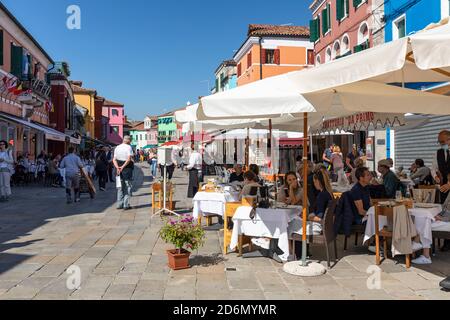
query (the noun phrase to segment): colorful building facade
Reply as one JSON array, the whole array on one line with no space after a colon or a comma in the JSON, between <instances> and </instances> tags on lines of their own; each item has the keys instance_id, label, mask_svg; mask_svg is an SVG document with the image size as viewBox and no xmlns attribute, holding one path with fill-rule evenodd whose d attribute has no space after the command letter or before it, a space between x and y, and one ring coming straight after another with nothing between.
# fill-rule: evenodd
<instances>
[{"instance_id":1,"label":"colorful building facade","mask_svg":"<svg viewBox=\"0 0 450 320\"><path fill-rule=\"evenodd\" d=\"M158 117L157 124L158 122L158 144L159 146L167 142L172 141L177 141L181 136L181 127L176 123L175 119L174 112L170 112L172 113L167 113Z\"/></svg>"},{"instance_id":2,"label":"colorful building facade","mask_svg":"<svg viewBox=\"0 0 450 320\"><path fill-rule=\"evenodd\" d=\"M233 58L237 65L237 85L240 86L262 79L305 68L314 65L314 47L309 39L310 35L308 27L296 26L285 26L263 25L251 24L248 29L247 39L239 49Z\"/></svg>"},{"instance_id":3,"label":"colorful building facade","mask_svg":"<svg viewBox=\"0 0 450 320\"><path fill-rule=\"evenodd\" d=\"M85 109L83 113L84 117L84 125L82 135L89 139L95 139L95 98L97 95L97 91L94 89L83 88L83 81L72 81L72 88L74 95L75 102L78 107Z\"/></svg>"},{"instance_id":4,"label":"colorful building facade","mask_svg":"<svg viewBox=\"0 0 450 320\"><path fill-rule=\"evenodd\" d=\"M138 122L134 124L130 131L130 135L132 139L132 145L135 150L149 149L158 148L158 131L157 118L148 116L143 120L145 121Z\"/></svg>"},{"instance_id":5,"label":"colorful building facade","mask_svg":"<svg viewBox=\"0 0 450 320\"><path fill-rule=\"evenodd\" d=\"M374 26L378 25L375 20L376 15L373 15L373 11L374 0L314 0L310 6L313 18L310 22L311 42L314 42L315 58L315 63L318 64L326 63L344 56L364 50L374 45L374 39L373 34Z\"/></svg>"},{"instance_id":6,"label":"colorful building facade","mask_svg":"<svg viewBox=\"0 0 450 320\"><path fill-rule=\"evenodd\" d=\"M124 105L120 103L111 101L106 99L103 104L102 113L103 117L108 118L107 133L106 140L111 143L116 144L121 144L124 136L124 130L125 116Z\"/></svg>"},{"instance_id":7,"label":"colorful building facade","mask_svg":"<svg viewBox=\"0 0 450 320\"><path fill-rule=\"evenodd\" d=\"M227 60L222 62L215 72L215 87L212 93L216 93L226 91L237 87L237 63L233 60Z\"/></svg>"},{"instance_id":8,"label":"colorful building facade","mask_svg":"<svg viewBox=\"0 0 450 320\"><path fill-rule=\"evenodd\" d=\"M50 127L49 113L51 109L51 87L48 82L47 72L55 63L48 54L35 39L0 1L0 139L8 141L15 157L22 154L28 154L32 160L43 150L47 150L47 141L52 140L65 140L66 136Z\"/></svg>"}]
</instances>

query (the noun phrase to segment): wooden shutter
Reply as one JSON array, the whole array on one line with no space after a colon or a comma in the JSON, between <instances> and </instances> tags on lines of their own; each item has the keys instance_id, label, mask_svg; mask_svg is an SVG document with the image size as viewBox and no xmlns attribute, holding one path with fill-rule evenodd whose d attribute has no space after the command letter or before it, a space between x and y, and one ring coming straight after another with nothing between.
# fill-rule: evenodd
<instances>
[{"instance_id":1,"label":"wooden shutter","mask_svg":"<svg viewBox=\"0 0 450 320\"><path fill-rule=\"evenodd\" d=\"M242 73L242 68L241 63L239 63L237 69L238 77L240 77Z\"/></svg>"},{"instance_id":2,"label":"wooden shutter","mask_svg":"<svg viewBox=\"0 0 450 320\"><path fill-rule=\"evenodd\" d=\"M3 65L3 54L4 56L3 51L4 47L3 42L3 30L0 30L0 65Z\"/></svg>"},{"instance_id":3,"label":"wooden shutter","mask_svg":"<svg viewBox=\"0 0 450 320\"><path fill-rule=\"evenodd\" d=\"M329 28L328 25L328 8L326 8L322 10L322 34L325 35Z\"/></svg>"},{"instance_id":4,"label":"wooden shutter","mask_svg":"<svg viewBox=\"0 0 450 320\"><path fill-rule=\"evenodd\" d=\"M314 65L314 50L309 49L308 51L307 49L307 64L310 65Z\"/></svg>"},{"instance_id":5,"label":"wooden shutter","mask_svg":"<svg viewBox=\"0 0 450 320\"><path fill-rule=\"evenodd\" d=\"M315 42L319 37L317 25L318 19L313 19L315 20L310 20L310 40L311 42ZM262 59L263 63L265 63L265 59Z\"/></svg>"},{"instance_id":6,"label":"wooden shutter","mask_svg":"<svg viewBox=\"0 0 450 320\"><path fill-rule=\"evenodd\" d=\"M261 49L261 62L262 64L266 64L267 60L266 62L266 55L267 57L266 50L267 49Z\"/></svg>"},{"instance_id":7,"label":"wooden shutter","mask_svg":"<svg viewBox=\"0 0 450 320\"><path fill-rule=\"evenodd\" d=\"M252 52L250 52L247 56L247 68L250 68L252 65Z\"/></svg>"},{"instance_id":8,"label":"wooden shutter","mask_svg":"<svg viewBox=\"0 0 450 320\"><path fill-rule=\"evenodd\" d=\"M280 49L275 49L274 52L274 64L280 65L281 61L280 63Z\"/></svg>"},{"instance_id":9,"label":"wooden shutter","mask_svg":"<svg viewBox=\"0 0 450 320\"><path fill-rule=\"evenodd\" d=\"M11 45L11 74L15 75L16 77L20 78L22 77L23 59L23 48L19 46L15 46L12 42Z\"/></svg>"},{"instance_id":10,"label":"wooden shutter","mask_svg":"<svg viewBox=\"0 0 450 320\"><path fill-rule=\"evenodd\" d=\"M361 4L362 0L353 0L353 4L354 8L356 8Z\"/></svg>"},{"instance_id":11,"label":"wooden shutter","mask_svg":"<svg viewBox=\"0 0 450 320\"><path fill-rule=\"evenodd\" d=\"M344 1L346 0L336 0L336 17L339 22L344 16L345 15L344 10Z\"/></svg>"}]
</instances>

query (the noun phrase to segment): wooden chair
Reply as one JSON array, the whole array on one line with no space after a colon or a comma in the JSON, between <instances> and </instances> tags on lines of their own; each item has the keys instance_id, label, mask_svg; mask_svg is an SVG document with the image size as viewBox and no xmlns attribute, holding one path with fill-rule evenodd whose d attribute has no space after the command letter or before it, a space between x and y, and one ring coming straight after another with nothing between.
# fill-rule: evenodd
<instances>
[{"instance_id":1,"label":"wooden chair","mask_svg":"<svg viewBox=\"0 0 450 320\"><path fill-rule=\"evenodd\" d=\"M322 220L322 235L311 235L307 237L307 243L310 244L324 245L325 247L327 258L327 264L328 268L331 268L330 253L331 242L334 248L335 264L338 259L337 246L337 241L336 243L337 236L334 230L334 220L335 212L337 204L337 200L333 200L329 205ZM293 242L293 249L295 253L295 242L297 241L302 242L302 236L298 234L294 234L289 237Z\"/></svg>"},{"instance_id":2,"label":"wooden chair","mask_svg":"<svg viewBox=\"0 0 450 320\"><path fill-rule=\"evenodd\" d=\"M163 197L164 199L163 187L161 183L154 183L152 186L152 211L154 214L157 208L158 210L163 208ZM174 189L172 184L167 184L166 186L167 190L166 197L167 195L166 203L167 209L174 211L176 206L176 201L173 200Z\"/></svg>"},{"instance_id":3,"label":"wooden chair","mask_svg":"<svg viewBox=\"0 0 450 320\"><path fill-rule=\"evenodd\" d=\"M418 189L414 189L413 192L413 196L415 201L418 195L418 191L422 193L426 193L425 199L427 199L426 203L434 203L436 202L436 198L437 190L436 186L432 185L419 185ZM420 201L418 202L422 202L424 201Z\"/></svg>"},{"instance_id":4,"label":"wooden chair","mask_svg":"<svg viewBox=\"0 0 450 320\"><path fill-rule=\"evenodd\" d=\"M394 207L384 207L377 204L375 207L375 231L376 253L376 264L379 265L381 264L380 245L380 237L383 237L383 241L384 257L385 259L387 256L388 249L388 245L387 239L393 237L393 232L386 229L379 230L379 216L383 216L387 217L388 221L392 224L394 217ZM411 263L411 255L407 253L406 258L406 267L410 269Z\"/></svg>"},{"instance_id":5,"label":"wooden chair","mask_svg":"<svg viewBox=\"0 0 450 320\"><path fill-rule=\"evenodd\" d=\"M232 219L237 209L243 205L242 202L230 202L226 203L226 207L224 221L224 236L223 251L225 255L228 253L228 248L231 242L232 230ZM251 238L244 235L239 235L238 246L238 256L242 256L243 246L249 244L249 250L252 251L253 249Z\"/></svg>"}]
</instances>

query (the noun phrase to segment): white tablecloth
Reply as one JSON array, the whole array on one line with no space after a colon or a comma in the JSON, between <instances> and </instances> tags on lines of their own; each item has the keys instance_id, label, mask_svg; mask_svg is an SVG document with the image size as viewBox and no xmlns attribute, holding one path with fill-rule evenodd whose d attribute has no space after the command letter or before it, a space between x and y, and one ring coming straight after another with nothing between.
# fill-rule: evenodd
<instances>
[{"instance_id":1,"label":"white tablecloth","mask_svg":"<svg viewBox=\"0 0 450 320\"><path fill-rule=\"evenodd\" d=\"M242 206L238 208L233 218L233 223L234 223L230 245L231 250L235 249L238 243L239 235L245 235L255 237L262 237L278 239L278 247L285 253L279 257L286 262L289 255L289 240L288 229L289 223L295 219L299 218L302 209L300 207L289 209L266 209L258 208L254 220L250 219L251 207Z\"/></svg>"},{"instance_id":2,"label":"white tablecloth","mask_svg":"<svg viewBox=\"0 0 450 320\"><path fill-rule=\"evenodd\" d=\"M442 206L437 205L433 208L417 208L409 209L409 213L414 217L414 223L416 227L417 233L419 234L421 242L424 248L431 248L432 242L432 225L435 220L435 218L442 210ZM369 209L367 217L367 222L363 244L367 241L373 236L375 235L375 208L373 207ZM379 216L379 227L381 231L387 224L387 217L383 216Z\"/></svg>"},{"instance_id":3,"label":"white tablecloth","mask_svg":"<svg viewBox=\"0 0 450 320\"><path fill-rule=\"evenodd\" d=\"M211 193L213 192L198 192L193 199L193 216L196 220L200 215L206 216L213 215L218 215L223 217L225 213L225 204L228 202L239 202L239 192Z\"/></svg>"}]
</instances>

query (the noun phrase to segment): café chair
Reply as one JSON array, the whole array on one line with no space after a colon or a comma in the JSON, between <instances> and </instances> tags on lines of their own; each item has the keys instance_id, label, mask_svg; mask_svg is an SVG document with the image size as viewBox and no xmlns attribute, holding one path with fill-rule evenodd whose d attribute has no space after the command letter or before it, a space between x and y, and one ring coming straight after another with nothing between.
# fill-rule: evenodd
<instances>
[{"instance_id":1,"label":"caf\u00e9 chair","mask_svg":"<svg viewBox=\"0 0 450 320\"><path fill-rule=\"evenodd\" d=\"M393 238L393 231L388 230L386 227L380 231L379 224L379 216L385 216L388 220L388 224L393 224L394 216L394 207L388 207L382 206L379 204L375 204L375 231L376 253L376 265L381 265L380 241L380 237L383 237L384 258L387 258L388 246L388 238ZM406 254L405 256L406 264L406 268L411 268L411 254Z\"/></svg>"},{"instance_id":2,"label":"caf\u00e9 chair","mask_svg":"<svg viewBox=\"0 0 450 320\"><path fill-rule=\"evenodd\" d=\"M414 189L413 192L413 197L415 201L415 202L424 203L435 203L436 199L436 195L437 191L436 186L432 185L419 185L418 189Z\"/></svg>"},{"instance_id":3,"label":"caf\u00e9 chair","mask_svg":"<svg viewBox=\"0 0 450 320\"><path fill-rule=\"evenodd\" d=\"M334 251L335 265L338 259L337 246L337 236L334 229L334 217L337 204L337 200L333 200L329 205L321 222L322 226L322 233L319 235L311 235L307 236L307 243L310 244L324 245L326 253L327 259L327 264L329 270L331 266L330 254L331 244L333 244ZM302 235L297 234L293 234L290 238L293 242L293 250L295 253L295 242L297 241L302 242Z\"/></svg>"},{"instance_id":4,"label":"caf\u00e9 chair","mask_svg":"<svg viewBox=\"0 0 450 320\"><path fill-rule=\"evenodd\" d=\"M160 183L156 183L152 184L152 211L154 214L157 208L158 210L163 208L163 201L164 196L162 184ZM177 201L173 200L174 189L173 188L172 184L167 184L166 187L167 188L166 193L166 206L168 210L174 211L176 206Z\"/></svg>"}]
</instances>

